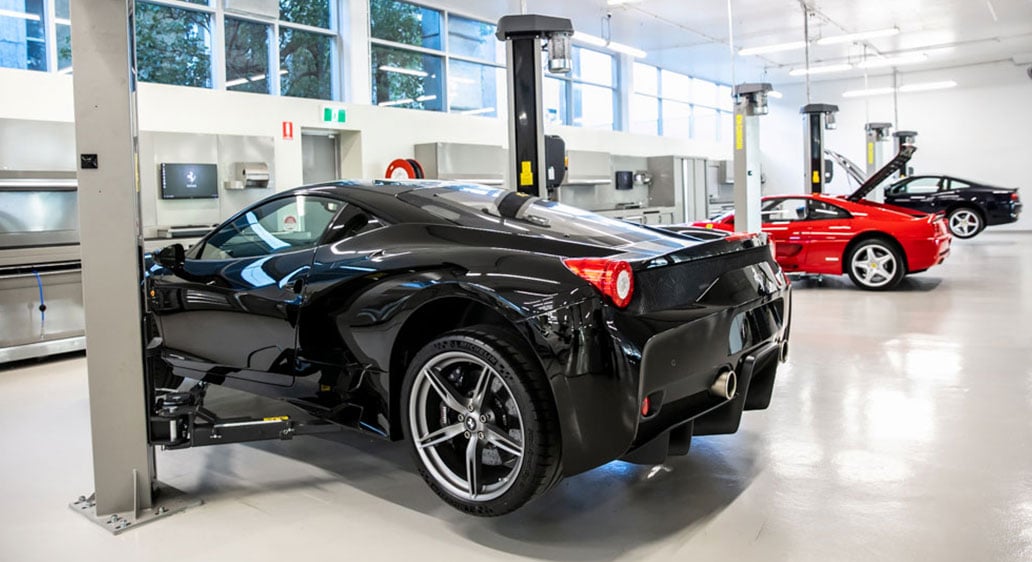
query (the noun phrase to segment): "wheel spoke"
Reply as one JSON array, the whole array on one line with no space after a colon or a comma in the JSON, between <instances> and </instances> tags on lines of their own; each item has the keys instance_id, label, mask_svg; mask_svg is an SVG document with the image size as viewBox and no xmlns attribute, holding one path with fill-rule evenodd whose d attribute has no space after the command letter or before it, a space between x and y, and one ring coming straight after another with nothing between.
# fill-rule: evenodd
<instances>
[{"instance_id":1,"label":"wheel spoke","mask_svg":"<svg viewBox=\"0 0 1032 562\"><path fill-rule=\"evenodd\" d=\"M462 405L462 400L458 398L452 390L450 386L433 367L423 369L422 373L447 407L458 412L466 412L466 408Z\"/></svg>"},{"instance_id":2,"label":"wheel spoke","mask_svg":"<svg viewBox=\"0 0 1032 562\"><path fill-rule=\"evenodd\" d=\"M466 455L467 490L471 498L475 499L480 489L481 471L480 444L477 435L472 435L467 446Z\"/></svg>"},{"instance_id":3,"label":"wheel spoke","mask_svg":"<svg viewBox=\"0 0 1032 562\"><path fill-rule=\"evenodd\" d=\"M466 431L462 423L455 424L443 427L419 439L418 443L418 447L422 449L434 446L452 439Z\"/></svg>"},{"instance_id":4,"label":"wheel spoke","mask_svg":"<svg viewBox=\"0 0 1032 562\"><path fill-rule=\"evenodd\" d=\"M479 411L482 405L487 392L490 387L491 380L493 377L493 371L485 365L482 370L477 380L471 403L474 409Z\"/></svg>"},{"instance_id":5,"label":"wheel spoke","mask_svg":"<svg viewBox=\"0 0 1032 562\"><path fill-rule=\"evenodd\" d=\"M486 426L485 430L487 442L508 453L520 458L523 454L523 446L514 440L508 435L504 433L500 430L490 426Z\"/></svg>"}]
</instances>

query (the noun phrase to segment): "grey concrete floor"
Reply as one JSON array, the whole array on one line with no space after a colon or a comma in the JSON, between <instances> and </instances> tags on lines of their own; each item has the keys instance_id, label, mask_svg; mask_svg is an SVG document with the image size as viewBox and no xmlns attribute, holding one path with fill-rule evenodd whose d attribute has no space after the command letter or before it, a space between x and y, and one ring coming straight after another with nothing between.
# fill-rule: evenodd
<instances>
[{"instance_id":1,"label":"grey concrete floor","mask_svg":"<svg viewBox=\"0 0 1032 562\"><path fill-rule=\"evenodd\" d=\"M795 282L792 356L780 374L771 410L747 413L738 435L696 439L691 454L655 468L616 463L570 479L520 512L492 521L465 517L440 503L414 472L405 448L356 434L158 453L160 479L206 500L206 505L114 537L67 508L68 501L92 488L85 367L81 356L0 371L0 560L281 561L294 558L332 557L344 560L771 560L816 561L885 560L1032 561L1032 234L988 232L971 241L958 241L947 264L907 280L899 291L877 294L857 291L845 279Z\"/></svg>"}]
</instances>

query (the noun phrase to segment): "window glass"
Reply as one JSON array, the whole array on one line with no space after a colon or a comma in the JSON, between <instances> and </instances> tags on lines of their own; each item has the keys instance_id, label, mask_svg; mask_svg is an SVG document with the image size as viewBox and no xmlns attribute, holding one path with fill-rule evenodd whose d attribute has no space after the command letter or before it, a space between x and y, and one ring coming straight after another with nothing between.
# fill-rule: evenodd
<instances>
[{"instance_id":1,"label":"window glass","mask_svg":"<svg viewBox=\"0 0 1032 562\"><path fill-rule=\"evenodd\" d=\"M136 6L136 51L138 76L141 81L196 87L212 87L210 34L211 18L208 13L167 6L139 2Z\"/></svg>"},{"instance_id":2,"label":"window glass","mask_svg":"<svg viewBox=\"0 0 1032 562\"><path fill-rule=\"evenodd\" d=\"M696 104L700 104L709 107L718 107L718 87L715 83L700 79L694 78L691 80L692 96L691 101Z\"/></svg>"},{"instance_id":3,"label":"window glass","mask_svg":"<svg viewBox=\"0 0 1032 562\"><path fill-rule=\"evenodd\" d=\"M657 135L659 132L659 100L651 96L639 94L633 94L630 100L630 131L636 133Z\"/></svg>"},{"instance_id":4,"label":"window glass","mask_svg":"<svg viewBox=\"0 0 1032 562\"><path fill-rule=\"evenodd\" d=\"M344 208L338 214L324 240L325 244L332 244L360 234L386 226L385 222L353 204L344 204Z\"/></svg>"},{"instance_id":5,"label":"window glass","mask_svg":"<svg viewBox=\"0 0 1032 562\"><path fill-rule=\"evenodd\" d=\"M480 59L492 62L504 62L504 44L495 37L496 25L449 14L448 21L448 49L451 54Z\"/></svg>"},{"instance_id":6,"label":"window glass","mask_svg":"<svg viewBox=\"0 0 1032 562\"><path fill-rule=\"evenodd\" d=\"M848 212L841 208L823 201L814 200L810 200L809 220L832 219L837 219L848 218L851 216Z\"/></svg>"},{"instance_id":7,"label":"window glass","mask_svg":"<svg viewBox=\"0 0 1032 562\"><path fill-rule=\"evenodd\" d=\"M328 29L331 29L330 14L330 0L280 0L280 17L283 21ZM202 4L205 0L199 0Z\"/></svg>"},{"instance_id":8,"label":"window glass","mask_svg":"<svg viewBox=\"0 0 1032 562\"><path fill-rule=\"evenodd\" d=\"M969 183L959 180L955 179L950 179L949 184L949 189L965 189L971 187Z\"/></svg>"},{"instance_id":9,"label":"window glass","mask_svg":"<svg viewBox=\"0 0 1032 562\"><path fill-rule=\"evenodd\" d=\"M246 212L235 220L224 226L207 240L199 259L223 260L256 257L313 247L317 244L327 227L342 205L337 201L319 197L297 196L272 201Z\"/></svg>"},{"instance_id":10,"label":"window glass","mask_svg":"<svg viewBox=\"0 0 1032 562\"><path fill-rule=\"evenodd\" d=\"M442 40L442 15L439 11L408 3L395 0L370 0L370 28L372 37L393 42L439 50L443 49ZM295 0L301 2L305 0Z\"/></svg>"},{"instance_id":11,"label":"window glass","mask_svg":"<svg viewBox=\"0 0 1032 562\"><path fill-rule=\"evenodd\" d=\"M674 235L666 236L660 232L647 229L622 221L601 216L588 211L551 201L537 200L525 209L520 209L515 216L501 216L499 203L509 197L524 197L519 194L506 190L476 185L450 185L439 187L413 190L400 194L399 198L445 220L463 225L500 230L535 236L543 236L610 247L619 247L645 241L663 242L668 240L678 248L683 246L672 239Z\"/></svg>"},{"instance_id":12,"label":"window glass","mask_svg":"<svg viewBox=\"0 0 1032 562\"><path fill-rule=\"evenodd\" d=\"M667 136L681 138L691 138L691 121L692 109L689 104L667 100L664 99L662 109L662 132L663 136Z\"/></svg>"},{"instance_id":13,"label":"window glass","mask_svg":"<svg viewBox=\"0 0 1032 562\"><path fill-rule=\"evenodd\" d=\"M693 123L692 138L705 141L718 141L719 118L717 110L707 107L695 106L693 109Z\"/></svg>"},{"instance_id":14,"label":"window glass","mask_svg":"<svg viewBox=\"0 0 1032 562\"><path fill-rule=\"evenodd\" d=\"M268 49L271 26L264 24L227 17L225 21L225 32L226 86L228 90L262 93L270 93Z\"/></svg>"},{"instance_id":15,"label":"window glass","mask_svg":"<svg viewBox=\"0 0 1032 562\"><path fill-rule=\"evenodd\" d=\"M332 73L331 68L333 44L333 38L327 35L280 26L280 53L281 95L295 97L322 99L332 99Z\"/></svg>"},{"instance_id":16,"label":"window glass","mask_svg":"<svg viewBox=\"0 0 1032 562\"><path fill-rule=\"evenodd\" d=\"M451 60L449 67L448 88L448 98L450 106L450 110L461 113L490 116L498 116L498 102L499 90L504 84L505 77L502 69L492 66L456 60Z\"/></svg>"},{"instance_id":17,"label":"window glass","mask_svg":"<svg viewBox=\"0 0 1032 562\"><path fill-rule=\"evenodd\" d=\"M633 83L634 92L644 94L655 96L659 96L659 69L653 66L635 62L633 66Z\"/></svg>"},{"instance_id":18,"label":"window glass","mask_svg":"<svg viewBox=\"0 0 1032 562\"><path fill-rule=\"evenodd\" d=\"M921 178L916 178L907 183L900 192L902 193L915 194L928 194L937 192L939 189L940 178L936 177L923 177Z\"/></svg>"},{"instance_id":19,"label":"window glass","mask_svg":"<svg viewBox=\"0 0 1032 562\"><path fill-rule=\"evenodd\" d=\"M807 219L807 200L802 198L786 198L784 199L776 199L765 204L761 211L761 218L762 222L779 222L803 220Z\"/></svg>"},{"instance_id":20,"label":"window glass","mask_svg":"<svg viewBox=\"0 0 1032 562\"><path fill-rule=\"evenodd\" d=\"M544 122L550 124L562 124L566 122L567 116L566 98L565 93L566 82L562 80L545 76L542 88L544 111Z\"/></svg>"},{"instance_id":21,"label":"window glass","mask_svg":"<svg viewBox=\"0 0 1032 562\"><path fill-rule=\"evenodd\" d=\"M729 112L733 112L734 108L733 89L729 86L719 86L717 92L718 97L717 102L717 107L722 110Z\"/></svg>"},{"instance_id":22,"label":"window glass","mask_svg":"<svg viewBox=\"0 0 1032 562\"><path fill-rule=\"evenodd\" d=\"M685 75L666 70L661 70L661 95L663 98L689 102L692 98L692 83L691 78Z\"/></svg>"},{"instance_id":23,"label":"window glass","mask_svg":"<svg viewBox=\"0 0 1032 562\"><path fill-rule=\"evenodd\" d=\"M614 101L614 91L609 88L574 82L572 86L573 90L573 124L579 126L590 128L613 129Z\"/></svg>"},{"instance_id":24,"label":"window glass","mask_svg":"<svg viewBox=\"0 0 1032 562\"><path fill-rule=\"evenodd\" d=\"M373 45L371 55L371 64L373 76L373 102L378 105L443 111L442 95L443 57L400 49Z\"/></svg>"},{"instance_id":25,"label":"window glass","mask_svg":"<svg viewBox=\"0 0 1032 562\"><path fill-rule=\"evenodd\" d=\"M43 0L20 0L15 2L0 1L0 67L46 71L47 60L45 43L44 4Z\"/></svg>"},{"instance_id":26,"label":"window glass","mask_svg":"<svg viewBox=\"0 0 1032 562\"><path fill-rule=\"evenodd\" d=\"M600 52L578 47L573 47L573 62L572 77L577 80L608 86L612 86L614 81L614 56Z\"/></svg>"}]
</instances>

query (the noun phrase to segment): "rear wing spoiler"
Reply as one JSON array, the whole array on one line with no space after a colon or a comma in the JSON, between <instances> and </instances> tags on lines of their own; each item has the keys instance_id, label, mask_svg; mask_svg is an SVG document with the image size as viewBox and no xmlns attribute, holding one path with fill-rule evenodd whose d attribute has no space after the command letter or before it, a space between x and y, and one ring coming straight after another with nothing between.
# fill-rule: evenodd
<instances>
[{"instance_id":1,"label":"rear wing spoiler","mask_svg":"<svg viewBox=\"0 0 1032 562\"><path fill-rule=\"evenodd\" d=\"M854 192L847 197L847 200L856 202L862 199L898 170L902 169L909 161L914 153L918 149L913 145L908 144L902 146L899 152L892 160L865 180Z\"/></svg>"},{"instance_id":2,"label":"rear wing spoiler","mask_svg":"<svg viewBox=\"0 0 1032 562\"><path fill-rule=\"evenodd\" d=\"M846 172L858 185L863 184L866 179L866 172L857 165L842 154L825 148L825 154L833 159L839 166L843 168Z\"/></svg>"}]
</instances>

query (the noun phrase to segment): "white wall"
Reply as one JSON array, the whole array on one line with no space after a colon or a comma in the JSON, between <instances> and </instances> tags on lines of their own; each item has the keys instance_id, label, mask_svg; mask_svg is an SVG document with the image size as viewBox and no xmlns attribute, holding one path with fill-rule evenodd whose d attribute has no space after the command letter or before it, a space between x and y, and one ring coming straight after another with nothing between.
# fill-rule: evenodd
<instances>
[{"instance_id":1,"label":"white wall","mask_svg":"<svg viewBox=\"0 0 1032 562\"><path fill-rule=\"evenodd\" d=\"M140 84L138 107L141 130L192 133L275 136L276 185L281 189L302 184L302 168L300 133L301 128L336 129L359 132L361 142L361 170L364 177L381 177L390 161L397 157L412 158L415 144L430 142L453 142L507 146L507 123L501 119L354 104L335 104L347 108L347 123L340 125L323 123L321 119L323 101L152 84ZM73 120L72 80L70 76L0 68L0 118L69 122ZM730 157L730 148L714 142L703 142L570 127L557 127L548 132L562 135L571 150L594 150L634 156L668 155L672 154L716 158ZM280 134L282 121L293 121L295 130L294 140L284 140Z\"/></svg>"},{"instance_id":2,"label":"white wall","mask_svg":"<svg viewBox=\"0 0 1032 562\"><path fill-rule=\"evenodd\" d=\"M950 174L1004 187L1020 187L1022 200L1032 204L1032 81L1025 75L1025 69L1008 61L927 72L900 74L900 84L955 80L959 86L946 90L899 94L899 126L893 130L914 130L918 132L917 142L918 150L910 164L917 173ZM766 193L798 193L804 190L803 163L803 126L799 108L806 104L804 85L778 86L785 98L772 101L770 114L761 119L761 148L768 182L765 187ZM892 95L863 98L842 98L842 92L866 88L862 79L811 82L812 102L838 104L837 129L826 132L826 145L864 166L865 153L864 124L868 122L895 122ZM845 174L837 168L835 178L828 187L831 193L846 193L852 190ZM867 88L890 87L891 75L870 78ZM1011 228L1030 228L1029 212Z\"/></svg>"}]
</instances>

